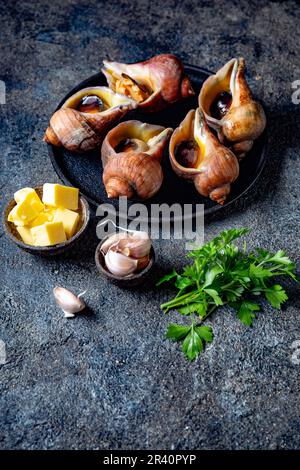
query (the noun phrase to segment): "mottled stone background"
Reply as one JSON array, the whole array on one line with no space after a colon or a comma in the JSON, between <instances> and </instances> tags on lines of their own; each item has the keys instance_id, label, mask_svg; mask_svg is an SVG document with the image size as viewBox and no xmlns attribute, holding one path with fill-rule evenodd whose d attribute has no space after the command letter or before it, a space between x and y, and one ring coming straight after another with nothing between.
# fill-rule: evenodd
<instances>
[{"instance_id":1,"label":"mottled stone background","mask_svg":"<svg viewBox=\"0 0 300 470\"><path fill-rule=\"evenodd\" d=\"M164 341L163 336L168 320L159 310L159 305L172 291L158 290L128 292L106 284L97 274L94 264L94 250L97 243L94 219L87 238L76 250L56 259L42 259L20 251L1 234L1 282L0 339L6 342L7 363L0 366L0 447L19 449L140 449L289 449L300 448L299 378L300 366L291 361L293 341L300 339L299 309L299 291L289 285L290 300L283 311L277 312L266 306L252 329L247 329L237 321L231 311L224 309L211 320L215 333L215 341L195 363L187 363L177 345ZM246 58L253 91L264 102L268 115L270 139L269 159L264 174L252 195L229 214L206 223L206 237L210 238L222 229L244 226L253 228L248 240L250 248L259 245L275 250L281 247L299 264L299 125L300 105L291 104L292 82L300 77L300 39L299 30L300 12L296 2L230 1L98 1L94 0L2 1L0 5L1 27L0 79L6 82L7 105L0 105L1 209L17 188L58 180L50 163L42 137L50 115L58 102L72 86L99 70L101 60L106 56L125 61L140 60L161 52L174 52L187 62L215 70L232 57L241 55ZM57 284L66 286L78 292L86 289L90 313L67 322L53 303L52 288ZM154 242L160 270L184 264L184 242Z\"/></svg>"}]
</instances>

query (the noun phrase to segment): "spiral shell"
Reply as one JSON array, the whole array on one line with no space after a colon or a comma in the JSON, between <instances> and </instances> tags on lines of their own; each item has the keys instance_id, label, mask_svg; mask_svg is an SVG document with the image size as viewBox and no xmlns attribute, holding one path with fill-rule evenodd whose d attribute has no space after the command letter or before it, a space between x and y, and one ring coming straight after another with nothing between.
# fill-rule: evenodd
<instances>
[{"instance_id":1,"label":"spiral shell","mask_svg":"<svg viewBox=\"0 0 300 470\"><path fill-rule=\"evenodd\" d=\"M62 146L71 151L80 152L86 152L100 146L107 131L129 111L137 107L137 105L135 101L125 96L115 93L107 87L90 87L81 90L70 97L59 110L55 112L50 121L50 125L47 129L44 137L44 141L56 146ZM103 105L103 110L96 112L84 112L77 109L84 98L92 96L97 97Z\"/></svg>"},{"instance_id":2,"label":"spiral shell","mask_svg":"<svg viewBox=\"0 0 300 470\"><path fill-rule=\"evenodd\" d=\"M185 73L183 64L175 55L169 54L161 54L142 62L131 64L118 63L118 62L103 61L104 67L102 70L106 77L110 88L115 91L118 91L129 96L137 101L140 109L146 112L156 112L181 99L193 96L194 92L190 81Z\"/></svg>"},{"instance_id":3,"label":"spiral shell","mask_svg":"<svg viewBox=\"0 0 300 470\"><path fill-rule=\"evenodd\" d=\"M209 126L217 130L219 139L223 143L231 147L238 157L242 158L252 147L254 140L258 138L264 130L266 125L266 119L264 111L261 105L253 99L251 92L245 78L245 61L242 57L238 59L234 58L224 65L215 75L211 75L204 83L200 92L199 99L199 105ZM223 116L215 116L213 111L214 103L223 92L231 95L231 101Z\"/></svg>"},{"instance_id":4,"label":"spiral shell","mask_svg":"<svg viewBox=\"0 0 300 470\"><path fill-rule=\"evenodd\" d=\"M147 199L153 196L160 189L163 179L163 174L160 162L165 147L172 132L172 129L140 122L140 121L133 120L121 123L108 133L103 143L101 151L103 165L104 169L103 176L103 181L109 198L116 198L120 196L125 196L129 198L137 197L141 199Z\"/></svg>"},{"instance_id":5,"label":"spiral shell","mask_svg":"<svg viewBox=\"0 0 300 470\"><path fill-rule=\"evenodd\" d=\"M210 198L223 205L231 189L231 183L235 181L239 173L239 167L237 159L231 150L222 145L209 129L202 113L199 109L195 110L190 110L181 124L174 132L170 141L169 151L171 166L178 176L188 179L193 181L198 192L202 195Z\"/></svg>"}]
</instances>

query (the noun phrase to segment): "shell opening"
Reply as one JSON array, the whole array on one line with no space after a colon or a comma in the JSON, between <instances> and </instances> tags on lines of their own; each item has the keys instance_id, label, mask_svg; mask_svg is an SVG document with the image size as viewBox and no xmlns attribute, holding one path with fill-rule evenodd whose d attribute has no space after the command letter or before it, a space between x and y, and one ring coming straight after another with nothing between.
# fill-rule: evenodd
<instances>
[{"instance_id":1,"label":"shell opening","mask_svg":"<svg viewBox=\"0 0 300 470\"><path fill-rule=\"evenodd\" d=\"M104 111L106 108L104 103L98 96L94 95L85 95L80 101L76 109L81 112L88 113L96 113Z\"/></svg>"},{"instance_id":2,"label":"shell opening","mask_svg":"<svg viewBox=\"0 0 300 470\"><path fill-rule=\"evenodd\" d=\"M228 112L231 106L232 102L232 96L230 92L228 91L223 91L217 95L211 104L209 109L210 111L210 115L214 118L218 120L221 120Z\"/></svg>"},{"instance_id":3,"label":"shell opening","mask_svg":"<svg viewBox=\"0 0 300 470\"><path fill-rule=\"evenodd\" d=\"M235 77L237 72L238 60L233 59L220 70L216 75L211 77L210 86L206 90L205 96L203 97L202 104L203 109L206 114L217 120L221 120L228 112L231 106L234 89Z\"/></svg>"},{"instance_id":4,"label":"shell opening","mask_svg":"<svg viewBox=\"0 0 300 470\"><path fill-rule=\"evenodd\" d=\"M152 88L149 83L145 83L130 76L124 72L119 75L117 75L113 70L105 70L110 76L110 83L113 90L117 93L119 93L129 97L139 103L146 101L153 93Z\"/></svg>"},{"instance_id":5,"label":"shell opening","mask_svg":"<svg viewBox=\"0 0 300 470\"><path fill-rule=\"evenodd\" d=\"M118 143L114 149L116 153L126 152L133 151L145 151L149 148L147 144L141 140L137 139L133 139L127 138L122 140Z\"/></svg>"},{"instance_id":6,"label":"shell opening","mask_svg":"<svg viewBox=\"0 0 300 470\"><path fill-rule=\"evenodd\" d=\"M111 142L113 148L116 153L132 151L140 151L145 152L154 144L156 139L162 134L163 128L159 126L148 126L146 125L138 126L134 125L129 125L123 128L121 132L115 136L114 142Z\"/></svg>"},{"instance_id":7,"label":"shell opening","mask_svg":"<svg viewBox=\"0 0 300 470\"><path fill-rule=\"evenodd\" d=\"M94 114L107 111L111 108L116 106L134 104L134 102L127 97L116 93L107 87L89 87L78 91L78 92L73 95L63 104L62 108L72 108L84 113Z\"/></svg>"},{"instance_id":8,"label":"shell opening","mask_svg":"<svg viewBox=\"0 0 300 470\"><path fill-rule=\"evenodd\" d=\"M191 140L183 140L176 146L175 151L175 158L178 163L183 167L188 168L197 168L200 161L200 150L195 140L189 139Z\"/></svg>"}]
</instances>

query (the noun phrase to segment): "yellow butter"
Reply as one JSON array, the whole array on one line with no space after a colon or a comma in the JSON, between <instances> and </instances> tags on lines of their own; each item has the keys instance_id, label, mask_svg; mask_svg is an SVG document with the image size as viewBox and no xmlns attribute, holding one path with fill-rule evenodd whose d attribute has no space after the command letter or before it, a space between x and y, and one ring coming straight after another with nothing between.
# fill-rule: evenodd
<instances>
[{"instance_id":1,"label":"yellow butter","mask_svg":"<svg viewBox=\"0 0 300 470\"><path fill-rule=\"evenodd\" d=\"M78 210L78 202L79 190L76 188L64 186L57 184L53 184L47 183L43 185L43 197L42 199L44 204L51 206L59 207L72 210Z\"/></svg>"},{"instance_id":2,"label":"yellow butter","mask_svg":"<svg viewBox=\"0 0 300 470\"><path fill-rule=\"evenodd\" d=\"M18 226L16 229L21 237L22 240L25 244L32 245L34 244L30 230L30 229L31 228Z\"/></svg>"},{"instance_id":3,"label":"yellow butter","mask_svg":"<svg viewBox=\"0 0 300 470\"><path fill-rule=\"evenodd\" d=\"M50 212L41 212L37 217L30 222L28 226L31 228L37 226L44 224L46 222L51 222L53 219L53 214Z\"/></svg>"},{"instance_id":4,"label":"yellow butter","mask_svg":"<svg viewBox=\"0 0 300 470\"><path fill-rule=\"evenodd\" d=\"M48 214L51 214L52 216L53 217L56 211L56 208L52 206L44 205L44 212Z\"/></svg>"},{"instance_id":5,"label":"yellow butter","mask_svg":"<svg viewBox=\"0 0 300 470\"><path fill-rule=\"evenodd\" d=\"M62 222L47 222L44 224L39 226L33 227L30 230L32 237L34 246L49 246L58 244L66 241L66 237L64 229Z\"/></svg>"},{"instance_id":6,"label":"yellow butter","mask_svg":"<svg viewBox=\"0 0 300 470\"><path fill-rule=\"evenodd\" d=\"M8 220L15 223L17 225L23 226L28 224L30 222L43 210L44 206L36 193L28 193L11 211L8 216Z\"/></svg>"},{"instance_id":7,"label":"yellow butter","mask_svg":"<svg viewBox=\"0 0 300 470\"><path fill-rule=\"evenodd\" d=\"M24 222L16 220L15 219L15 215L17 206L14 206L12 210L9 212L7 220L10 222L11 222L18 226L23 226L25 225Z\"/></svg>"},{"instance_id":8,"label":"yellow butter","mask_svg":"<svg viewBox=\"0 0 300 470\"><path fill-rule=\"evenodd\" d=\"M66 235L68 239L72 237L75 233L78 225L79 219L80 218L78 213L68 209L64 209L58 208L55 213L53 220L55 222L59 222L60 220L63 224Z\"/></svg>"},{"instance_id":9,"label":"yellow butter","mask_svg":"<svg viewBox=\"0 0 300 470\"><path fill-rule=\"evenodd\" d=\"M18 204L24 202L28 205L32 206L37 212L43 211L44 207L44 206L38 195L34 189L30 188L23 188L15 193L14 196L15 200Z\"/></svg>"},{"instance_id":10,"label":"yellow butter","mask_svg":"<svg viewBox=\"0 0 300 470\"><path fill-rule=\"evenodd\" d=\"M22 201L20 200L23 200L27 194L33 193L37 193L36 192L33 188L26 187L19 190L14 193L14 198L17 204L18 203Z\"/></svg>"},{"instance_id":11,"label":"yellow butter","mask_svg":"<svg viewBox=\"0 0 300 470\"><path fill-rule=\"evenodd\" d=\"M40 212L44 210L44 205L36 192L35 191L32 193L28 193L20 202L20 203L25 202L25 203L30 205L38 212Z\"/></svg>"}]
</instances>

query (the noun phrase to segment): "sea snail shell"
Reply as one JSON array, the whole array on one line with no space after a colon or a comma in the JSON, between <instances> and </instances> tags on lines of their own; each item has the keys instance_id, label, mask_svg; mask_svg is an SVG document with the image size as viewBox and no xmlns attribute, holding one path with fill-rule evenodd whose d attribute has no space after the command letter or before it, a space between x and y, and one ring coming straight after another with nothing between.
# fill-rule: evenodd
<instances>
[{"instance_id":1,"label":"sea snail shell","mask_svg":"<svg viewBox=\"0 0 300 470\"><path fill-rule=\"evenodd\" d=\"M147 199L153 196L159 190L163 180L163 174L160 162L166 145L173 130L170 128L148 124L135 120L131 120L119 124L107 134L102 146L101 153L104 170L103 175L103 181L109 198L116 198L120 196L125 196L129 198L137 197L140 199Z\"/></svg>"},{"instance_id":2,"label":"sea snail shell","mask_svg":"<svg viewBox=\"0 0 300 470\"><path fill-rule=\"evenodd\" d=\"M113 90L129 96L137 101L140 109L146 112L156 112L181 99L195 95L190 81L185 73L183 64L175 55L169 54L161 54L142 62L131 64L118 63L118 62L103 61L104 67L102 71L106 77L109 87Z\"/></svg>"},{"instance_id":3,"label":"sea snail shell","mask_svg":"<svg viewBox=\"0 0 300 470\"><path fill-rule=\"evenodd\" d=\"M203 113L199 109L195 110L190 110L181 124L174 132L170 141L169 151L171 166L178 176L188 179L193 181L198 192L202 195L210 198L220 204L224 203L231 189L231 183L235 181L239 173L239 165L236 157L231 150L221 144L208 127L205 121Z\"/></svg>"},{"instance_id":4,"label":"sea snail shell","mask_svg":"<svg viewBox=\"0 0 300 470\"><path fill-rule=\"evenodd\" d=\"M107 87L89 87L79 91L72 96L63 104L62 108L55 112L50 121L50 125L47 129L44 137L44 141L56 146L63 146L70 151L83 152L91 150L97 147L102 143L105 133L129 111L137 107L136 102L128 97L115 93ZM89 98L92 98L92 105L89 104ZM93 102L97 104L93 109Z\"/></svg>"},{"instance_id":5,"label":"sea snail shell","mask_svg":"<svg viewBox=\"0 0 300 470\"><path fill-rule=\"evenodd\" d=\"M211 75L204 83L200 92L199 99L199 106L202 111L209 126L217 130L219 139L223 143L231 147L239 158L242 158L251 148L255 139L261 135L266 125L266 119L264 111L261 105L253 99L251 92L245 78L245 61L242 57L238 59L234 58L224 65L215 75Z\"/></svg>"}]
</instances>

